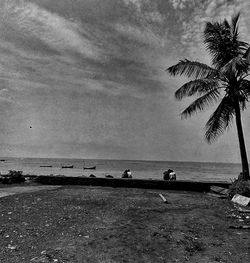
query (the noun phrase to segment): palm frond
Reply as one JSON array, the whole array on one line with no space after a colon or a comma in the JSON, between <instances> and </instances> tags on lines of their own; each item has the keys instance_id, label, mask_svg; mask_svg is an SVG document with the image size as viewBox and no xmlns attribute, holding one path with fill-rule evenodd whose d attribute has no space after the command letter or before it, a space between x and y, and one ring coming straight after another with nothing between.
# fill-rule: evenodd
<instances>
[{"instance_id":1,"label":"palm frond","mask_svg":"<svg viewBox=\"0 0 250 263\"><path fill-rule=\"evenodd\" d=\"M175 92L175 98L179 100L183 99L185 97L193 96L194 94L201 95L203 94L219 87L219 81L218 79L214 79L206 78L204 79L198 79L190 81L186 83Z\"/></svg>"},{"instance_id":2,"label":"palm frond","mask_svg":"<svg viewBox=\"0 0 250 263\"><path fill-rule=\"evenodd\" d=\"M191 61L187 59L183 60L181 60L175 65L168 68L167 70L170 74L174 76L179 75L184 75L188 77L202 78L206 78L209 75L214 74L214 75L218 73L215 69L203 63L202 63L195 61Z\"/></svg>"},{"instance_id":3,"label":"palm frond","mask_svg":"<svg viewBox=\"0 0 250 263\"><path fill-rule=\"evenodd\" d=\"M231 22L231 28L232 36L237 38L238 36L238 21L240 16L240 12L237 13L232 17Z\"/></svg>"},{"instance_id":4,"label":"palm frond","mask_svg":"<svg viewBox=\"0 0 250 263\"><path fill-rule=\"evenodd\" d=\"M250 96L250 81L245 79L241 80L239 88L240 90L240 98L239 100L241 108L243 111L246 107L246 102L249 100Z\"/></svg>"},{"instance_id":5,"label":"palm frond","mask_svg":"<svg viewBox=\"0 0 250 263\"><path fill-rule=\"evenodd\" d=\"M229 62L233 58L239 55L243 55L244 51L246 48L247 43L238 40L238 35L237 22L239 18L239 15L237 15L233 18L231 26L225 19L222 23L217 22L213 23L209 22L206 25L204 32L204 43L207 49L212 57L212 62L218 70L225 64Z\"/></svg>"},{"instance_id":6,"label":"palm frond","mask_svg":"<svg viewBox=\"0 0 250 263\"><path fill-rule=\"evenodd\" d=\"M243 58L245 58L250 65L250 47L248 47L248 48L245 53L244 52Z\"/></svg>"},{"instance_id":7,"label":"palm frond","mask_svg":"<svg viewBox=\"0 0 250 263\"><path fill-rule=\"evenodd\" d=\"M246 103L248 100L246 95L244 94L242 94L239 99L239 103L241 111L244 111L246 108Z\"/></svg>"},{"instance_id":8,"label":"palm frond","mask_svg":"<svg viewBox=\"0 0 250 263\"><path fill-rule=\"evenodd\" d=\"M219 99L220 95L220 92L217 90L219 89L213 89L197 99L192 103L181 113L181 117L184 118L190 117L191 116L198 111L203 111L206 107L210 106L213 102L215 102Z\"/></svg>"},{"instance_id":9,"label":"palm frond","mask_svg":"<svg viewBox=\"0 0 250 263\"><path fill-rule=\"evenodd\" d=\"M208 143L211 143L217 139L217 137L221 135L225 130L225 129L229 127L229 125L233 118L234 114L234 109L232 100L230 97L226 96L227 97L224 97L219 105L215 111L210 117L205 127L206 131L205 134L205 138Z\"/></svg>"},{"instance_id":10,"label":"palm frond","mask_svg":"<svg viewBox=\"0 0 250 263\"><path fill-rule=\"evenodd\" d=\"M218 22L213 23L209 22L206 25L204 32L204 43L207 49L211 55L212 57L212 63L218 68L220 68L221 64L225 61L227 62L227 58L228 56L231 58L230 54L227 53L225 49L227 47L227 43L230 42L230 31L225 29L224 25ZM231 52L229 48L227 50Z\"/></svg>"},{"instance_id":11,"label":"palm frond","mask_svg":"<svg viewBox=\"0 0 250 263\"><path fill-rule=\"evenodd\" d=\"M246 59L239 56L236 57L232 59L221 68L220 72L227 76L239 76L248 72L249 68L249 64Z\"/></svg>"},{"instance_id":12,"label":"palm frond","mask_svg":"<svg viewBox=\"0 0 250 263\"><path fill-rule=\"evenodd\" d=\"M242 41L238 41L238 45L239 53L240 54L243 56L249 47L249 43Z\"/></svg>"},{"instance_id":13,"label":"palm frond","mask_svg":"<svg viewBox=\"0 0 250 263\"><path fill-rule=\"evenodd\" d=\"M250 92L250 81L246 79L244 79L240 81L240 85L239 86L240 90L249 90Z\"/></svg>"}]
</instances>

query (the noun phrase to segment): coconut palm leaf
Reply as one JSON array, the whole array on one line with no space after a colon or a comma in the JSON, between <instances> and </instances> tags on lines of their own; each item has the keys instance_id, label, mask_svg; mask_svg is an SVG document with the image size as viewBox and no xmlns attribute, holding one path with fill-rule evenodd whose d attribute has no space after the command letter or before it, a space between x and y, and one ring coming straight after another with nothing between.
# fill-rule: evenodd
<instances>
[{"instance_id":1,"label":"coconut palm leaf","mask_svg":"<svg viewBox=\"0 0 250 263\"><path fill-rule=\"evenodd\" d=\"M190 117L191 116L198 111L203 111L206 107L210 106L213 102L215 102L219 99L220 95L220 92L217 90L219 89L213 89L197 99L192 103L181 113L181 117L184 118Z\"/></svg>"},{"instance_id":2,"label":"coconut palm leaf","mask_svg":"<svg viewBox=\"0 0 250 263\"><path fill-rule=\"evenodd\" d=\"M220 136L224 132L226 128L228 128L233 118L234 114L234 108L232 99L228 96L227 96L225 97L224 97L219 105L215 111L210 117L205 127L206 131L205 134L205 138L209 144L216 140L218 136Z\"/></svg>"},{"instance_id":3,"label":"coconut palm leaf","mask_svg":"<svg viewBox=\"0 0 250 263\"><path fill-rule=\"evenodd\" d=\"M239 88L240 90L240 96L241 94L240 98L241 97L240 101L244 101L245 103L249 100L250 94L250 81L245 79L244 79L242 80L241 80ZM245 109L246 105L245 104L243 109Z\"/></svg>"},{"instance_id":4,"label":"coconut palm leaf","mask_svg":"<svg viewBox=\"0 0 250 263\"><path fill-rule=\"evenodd\" d=\"M231 31L232 39L233 43L237 43L238 44L238 48L241 54L243 55L245 52L247 48L248 50L249 44L246 42L240 41L238 40L239 36L238 29L238 22L240 15L240 13L237 13L236 15L232 17L231 22Z\"/></svg>"},{"instance_id":5,"label":"coconut palm leaf","mask_svg":"<svg viewBox=\"0 0 250 263\"><path fill-rule=\"evenodd\" d=\"M216 22L217 23L212 23L208 22L206 25L204 32L204 42L209 53L211 54L212 58L213 65L215 65L217 69L218 68L219 68L224 64L234 57L231 53L232 51L230 39L230 30L227 29L223 24ZM227 52L224 51L227 50Z\"/></svg>"},{"instance_id":6,"label":"coconut palm leaf","mask_svg":"<svg viewBox=\"0 0 250 263\"><path fill-rule=\"evenodd\" d=\"M248 47L248 48L244 54L243 57L244 58L246 59L249 64L250 62L250 47Z\"/></svg>"},{"instance_id":7,"label":"coconut palm leaf","mask_svg":"<svg viewBox=\"0 0 250 263\"><path fill-rule=\"evenodd\" d=\"M218 73L218 71L211 67L205 64L195 61L191 61L187 59L183 60L181 60L175 65L168 68L167 70L170 74L174 76L179 75L184 75L188 77L203 78L205 78L209 75L213 74L214 75Z\"/></svg>"},{"instance_id":8,"label":"coconut palm leaf","mask_svg":"<svg viewBox=\"0 0 250 263\"><path fill-rule=\"evenodd\" d=\"M245 95L241 95L243 96L240 96L239 101L239 103L241 111L244 111L246 108L246 101L247 103L248 99L246 99Z\"/></svg>"},{"instance_id":9,"label":"coconut palm leaf","mask_svg":"<svg viewBox=\"0 0 250 263\"><path fill-rule=\"evenodd\" d=\"M246 79L242 79L240 82L239 88L241 89L239 90L245 90L243 91L248 90L250 91L250 81Z\"/></svg>"},{"instance_id":10,"label":"coconut palm leaf","mask_svg":"<svg viewBox=\"0 0 250 263\"><path fill-rule=\"evenodd\" d=\"M238 41L238 28L237 24L239 19L239 13L232 17L231 26L226 19L221 23L217 22L213 23L208 22L204 31L204 42L209 52L212 56L212 61L216 68L220 68L227 63L233 58L243 54L248 46L247 42Z\"/></svg>"},{"instance_id":11,"label":"coconut palm leaf","mask_svg":"<svg viewBox=\"0 0 250 263\"><path fill-rule=\"evenodd\" d=\"M183 99L185 97L193 96L195 93L199 95L201 95L207 92L217 88L219 87L219 80L215 79L207 78L203 79L197 79L186 83L175 92L175 98L179 100Z\"/></svg>"},{"instance_id":12,"label":"coconut palm leaf","mask_svg":"<svg viewBox=\"0 0 250 263\"><path fill-rule=\"evenodd\" d=\"M222 67L220 71L225 75L228 76L233 76L237 77L247 73L249 69L249 64L247 60L246 59L239 56L236 57L232 59Z\"/></svg>"},{"instance_id":13,"label":"coconut palm leaf","mask_svg":"<svg viewBox=\"0 0 250 263\"><path fill-rule=\"evenodd\" d=\"M234 39L238 39L238 22L240 15L239 11L237 14L232 17L231 22L231 33Z\"/></svg>"}]
</instances>

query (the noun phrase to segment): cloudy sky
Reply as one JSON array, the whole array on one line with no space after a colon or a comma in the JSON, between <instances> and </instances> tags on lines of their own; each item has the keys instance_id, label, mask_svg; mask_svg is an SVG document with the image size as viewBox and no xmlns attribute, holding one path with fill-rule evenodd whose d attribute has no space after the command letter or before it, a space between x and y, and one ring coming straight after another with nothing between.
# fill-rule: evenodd
<instances>
[{"instance_id":1,"label":"cloudy sky","mask_svg":"<svg viewBox=\"0 0 250 263\"><path fill-rule=\"evenodd\" d=\"M0 156L94 158L205 161L239 162L238 143L234 126L214 144L208 145L204 140L204 125L212 110L182 121L180 113L190 101L175 101L174 92L186 79L172 78L165 72L166 68L184 58L210 63L209 57L202 45L202 32L206 21L228 18L241 9L240 28L242 39L249 41L250 21L250 4L248 0L56 0L0 0ZM244 113L244 128L247 146L250 151L250 110Z\"/></svg>"}]
</instances>

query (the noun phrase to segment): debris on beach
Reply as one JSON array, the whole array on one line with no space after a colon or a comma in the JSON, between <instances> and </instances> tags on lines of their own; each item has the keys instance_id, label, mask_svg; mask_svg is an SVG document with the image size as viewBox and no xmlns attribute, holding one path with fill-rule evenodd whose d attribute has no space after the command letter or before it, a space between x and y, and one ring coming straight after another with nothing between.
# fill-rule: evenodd
<instances>
[{"instance_id":1,"label":"debris on beach","mask_svg":"<svg viewBox=\"0 0 250 263\"><path fill-rule=\"evenodd\" d=\"M230 225L229 228L236 229L250 229L250 225L236 225L238 226L234 225Z\"/></svg>"},{"instance_id":2,"label":"debris on beach","mask_svg":"<svg viewBox=\"0 0 250 263\"><path fill-rule=\"evenodd\" d=\"M215 197L221 199L226 199L227 197L227 196L214 193L207 193L208 197L209 196Z\"/></svg>"},{"instance_id":3,"label":"debris on beach","mask_svg":"<svg viewBox=\"0 0 250 263\"><path fill-rule=\"evenodd\" d=\"M211 186L210 189L211 191L219 195L222 195L227 196L229 193L229 189L217 186Z\"/></svg>"},{"instance_id":4,"label":"debris on beach","mask_svg":"<svg viewBox=\"0 0 250 263\"><path fill-rule=\"evenodd\" d=\"M159 195L163 201L164 203L168 203L168 202L165 197L161 194L159 194Z\"/></svg>"},{"instance_id":5,"label":"debris on beach","mask_svg":"<svg viewBox=\"0 0 250 263\"><path fill-rule=\"evenodd\" d=\"M8 247L8 249L15 250L17 249L17 246L16 246L9 244Z\"/></svg>"},{"instance_id":6,"label":"debris on beach","mask_svg":"<svg viewBox=\"0 0 250 263\"><path fill-rule=\"evenodd\" d=\"M238 208L238 211L241 213L250 213L250 209L246 209Z\"/></svg>"},{"instance_id":7,"label":"debris on beach","mask_svg":"<svg viewBox=\"0 0 250 263\"><path fill-rule=\"evenodd\" d=\"M250 203L250 198L248 197L243 196L239 194L235 194L231 200L233 202L243 206L248 206Z\"/></svg>"},{"instance_id":8,"label":"debris on beach","mask_svg":"<svg viewBox=\"0 0 250 263\"><path fill-rule=\"evenodd\" d=\"M235 180L231 185L229 188L230 192L229 193L229 197L232 198L233 198L234 195L237 194L247 197L250 197L250 181L240 180Z\"/></svg>"}]
</instances>

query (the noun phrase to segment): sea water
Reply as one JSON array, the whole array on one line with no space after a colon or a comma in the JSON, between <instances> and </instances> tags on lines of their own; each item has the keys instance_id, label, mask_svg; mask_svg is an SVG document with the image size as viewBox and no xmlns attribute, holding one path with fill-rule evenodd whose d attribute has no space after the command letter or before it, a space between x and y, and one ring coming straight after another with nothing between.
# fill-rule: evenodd
<instances>
[{"instance_id":1,"label":"sea water","mask_svg":"<svg viewBox=\"0 0 250 263\"><path fill-rule=\"evenodd\" d=\"M9 171L7 170L21 170L24 174L41 175L51 175L80 176L84 175L88 177L91 173L98 177L104 177L107 175L111 175L119 179L125 169L130 169L134 178L141 179L162 179L164 170L172 169L176 172L177 180L184 180L207 181L211 180L220 181L229 181L229 182L237 177L241 170L241 164L225 163L180 162L160 161L123 160L91 159L77 159L33 158L3 158L0 162L0 171L3 175ZM90 167L92 166L96 166L96 170L84 170L83 167ZM67 168L62 168L62 166L68 166L73 164L73 169ZM41 166L53 166L51 167L39 167Z\"/></svg>"}]
</instances>

